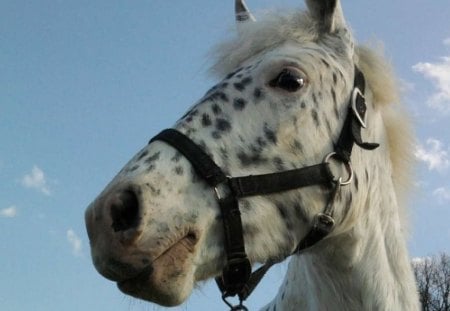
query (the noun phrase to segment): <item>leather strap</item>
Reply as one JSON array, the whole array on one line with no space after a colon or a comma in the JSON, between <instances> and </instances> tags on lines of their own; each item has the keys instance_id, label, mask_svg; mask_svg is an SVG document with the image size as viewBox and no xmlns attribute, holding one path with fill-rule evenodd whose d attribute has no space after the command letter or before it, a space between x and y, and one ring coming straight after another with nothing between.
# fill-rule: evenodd
<instances>
[{"instance_id":1,"label":"leather strap","mask_svg":"<svg viewBox=\"0 0 450 311\"><path fill-rule=\"evenodd\" d=\"M258 175L252 175L240 177L233 177L229 179L230 186L238 198L258 195L262 195L280 192L314 185L327 184L334 179L328 163L322 163L316 165L285 171L274 173Z\"/></svg>"},{"instance_id":2,"label":"leather strap","mask_svg":"<svg viewBox=\"0 0 450 311\"><path fill-rule=\"evenodd\" d=\"M377 148L380 144L363 142L361 134L361 128L366 127L365 120L365 116L367 109L364 96L365 88L365 79L363 74L356 66L355 68L354 87L350 99L349 106L349 110L339 137L334 149L338 158L340 158L344 163L349 163L353 147L355 143L360 147L367 150L372 150Z\"/></svg>"},{"instance_id":3,"label":"leather strap","mask_svg":"<svg viewBox=\"0 0 450 311\"><path fill-rule=\"evenodd\" d=\"M227 261L223 271L221 280L224 291L228 295L233 296L239 293L244 287L250 277L251 271L251 264L247 257L243 235L238 199L231 189L226 189L219 194L218 185L227 188L227 177L223 172L207 154L195 143L190 138L174 129L166 129L151 139L149 143L153 142L157 140L165 142L175 148L189 160L197 174L205 180L209 185L215 189L217 199L221 213L224 232L224 246L227 257Z\"/></svg>"},{"instance_id":4,"label":"leather strap","mask_svg":"<svg viewBox=\"0 0 450 311\"><path fill-rule=\"evenodd\" d=\"M214 187L220 183L225 181L227 177L220 168L216 164L209 155L189 138L175 129L165 129L150 140L149 144L157 140L165 142L173 147L186 157L189 161L198 175L202 177L211 187Z\"/></svg>"}]
</instances>

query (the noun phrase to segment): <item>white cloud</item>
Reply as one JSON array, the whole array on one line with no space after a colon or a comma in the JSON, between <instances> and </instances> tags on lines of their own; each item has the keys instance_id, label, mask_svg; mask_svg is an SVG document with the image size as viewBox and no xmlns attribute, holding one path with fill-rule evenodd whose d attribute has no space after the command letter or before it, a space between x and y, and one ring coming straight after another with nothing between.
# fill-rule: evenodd
<instances>
[{"instance_id":1,"label":"white cloud","mask_svg":"<svg viewBox=\"0 0 450 311\"><path fill-rule=\"evenodd\" d=\"M82 241L74 231L73 229L69 229L66 233L66 237L72 249L72 253L76 256L82 256Z\"/></svg>"},{"instance_id":2,"label":"white cloud","mask_svg":"<svg viewBox=\"0 0 450 311\"><path fill-rule=\"evenodd\" d=\"M433 191L433 195L437 198L439 204L443 204L447 202L450 202L450 188L440 187Z\"/></svg>"},{"instance_id":3,"label":"white cloud","mask_svg":"<svg viewBox=\"0 0 450 311\"><path fill-rule=\"evenodd\" d=\"M450 162L447 151L443 149L442 143L438 140L433 138L429 138L426 142L426 146L420 145L416 146L415 155L417 159L426 163L429 170L434 170L441 171L446 169L450 166Z\"/></svg>"},{"instance_id":4,"label":"white cloud","mask_svg":"<svg viewBox=\"0 0 450 311\"><path fill-rule=\"evenodd\" d=\"M414 71L421 73L426 78L432 81L434 86L436 90L434 94L428 99L428 104L432 107L437 109L442 112L450 112L450 56L445 57L441 57L440 62L433 63L427 62L421 62L417 64L412 67ZM445 45L450 45L450 38L443 41Z\"/></svg>"},{"instance_id":5,"label":"white cloud","mask_svg":"<svg viewBox=\"0 0 450 311\"><path fill-rule=\"evenodd\" d=\"M40 168L35 165L32 169L30 173L25 175L22 179L21 182L24 187L34 189L46 195L50 195L51 193L47 183L46 177L44 173Z\"/></svg>"},{"instance_id":6,"label":"white cloud","mask_svg":"<svg viewBox=\"0 0 450 311\"><path fill-rule=\"evenodd\" d=\"M9 218L13 218L17 216L18 212L17 207L15 206L11 206L7 208L5 208L0 210L0 217Z\"/></svg>"}]
</instances>

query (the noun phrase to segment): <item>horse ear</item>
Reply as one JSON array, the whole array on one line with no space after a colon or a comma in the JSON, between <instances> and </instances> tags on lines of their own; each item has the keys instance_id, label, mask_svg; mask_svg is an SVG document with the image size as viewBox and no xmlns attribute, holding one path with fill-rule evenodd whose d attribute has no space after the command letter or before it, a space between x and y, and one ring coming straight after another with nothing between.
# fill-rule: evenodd
<instances>
[{"instance_id":1,"label":"horse ear","mask_svg":"<svg viewBox=\"0 0 450 311\"><path fill-rule=\"evenodd\" d=\"M250 21L257 21L254 17L250 12L244 0L235 0L235 12L236 20L238 23Z\"/></svg>"},{"instance_id":2,"label":"horse ear","mask_svg":"<svg viewBox=\"0 0 450 311\"><path fill-rule=\"evenodd\" d=\"M306 3L310 12L314 19L316 19L324 32L333 32L340 28L345 28L345 22L342 11L342 8L339 0L306 0Z\"/></svg>"}]
</instances>

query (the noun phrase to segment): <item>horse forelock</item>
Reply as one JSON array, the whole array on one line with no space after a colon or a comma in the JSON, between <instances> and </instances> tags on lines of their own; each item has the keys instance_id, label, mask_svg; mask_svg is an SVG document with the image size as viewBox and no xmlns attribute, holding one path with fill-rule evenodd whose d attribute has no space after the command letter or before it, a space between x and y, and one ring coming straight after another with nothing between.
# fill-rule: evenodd
<instances>
[{"instance_id":1,"label":"horse forelock","mask_svg":"<svg viewBox=\"0 0 450 311\"><path fill-rule=\"evenodd\" d=\"M285 41L308 42L317 40L319 36L319 32L316 21L314 21L308 13L303 11L286 13L279 11L269 11L259 18L257 22L247 22L239 25L239 33L235 36L215 46L210 54L214 62L210 70L213 75L223 76L232 71L246 60L264 51L280 45Z\"/></svg>"}]
</instances>

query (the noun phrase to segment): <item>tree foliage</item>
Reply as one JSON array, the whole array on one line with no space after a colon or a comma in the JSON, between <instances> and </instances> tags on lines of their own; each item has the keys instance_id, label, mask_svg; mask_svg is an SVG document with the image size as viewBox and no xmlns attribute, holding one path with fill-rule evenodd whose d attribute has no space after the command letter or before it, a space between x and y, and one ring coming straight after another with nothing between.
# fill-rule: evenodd
<instances>
[{"instance_id":1,"label":"tree foliage","mask_svg":"<svg viewBox=\"0 0 450 311\"><path fill-rule=\"evenodd\" d=\"M418 259L414 259L412 263L418 287L418 289L423 311L450 311L450 254L442 253L436 256Z\"/></svg>"}]
</instances>

